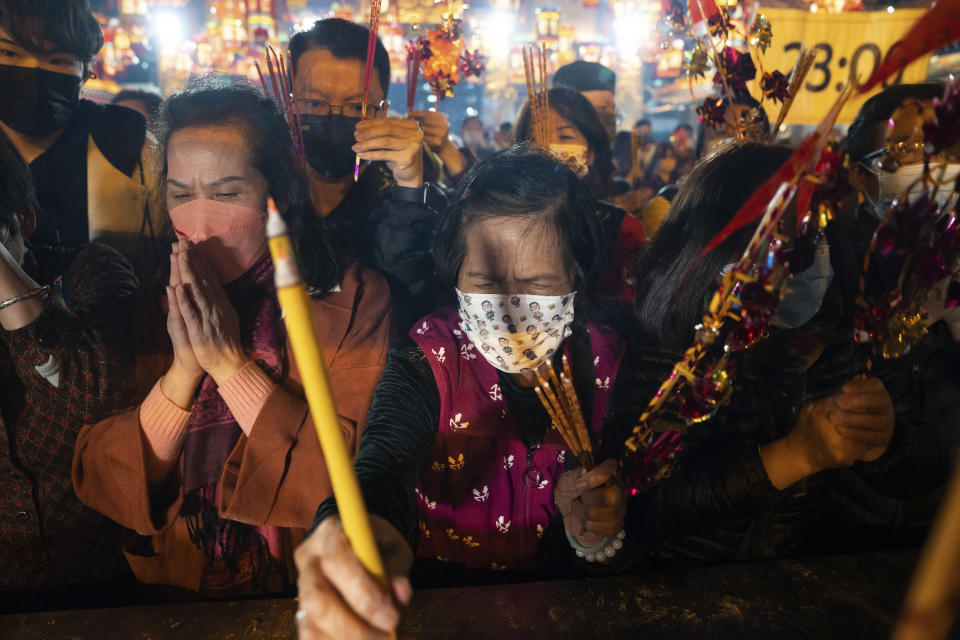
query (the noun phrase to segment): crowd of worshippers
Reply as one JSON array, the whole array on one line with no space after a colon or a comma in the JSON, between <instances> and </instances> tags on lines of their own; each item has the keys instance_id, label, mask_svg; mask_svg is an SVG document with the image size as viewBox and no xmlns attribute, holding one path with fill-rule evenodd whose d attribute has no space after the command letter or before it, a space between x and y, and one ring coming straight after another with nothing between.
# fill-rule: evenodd
<instances>
[{"instance_id":1,"label":"crowd of worshippers","mask_svg":"<svg viewBox=\"0 0 960 640\"><path fill-rule=\"evenodd\" d=\"M128 91L109 106L78 98L103 37L84 0L5 0L0 12L0 608L5 612L300 594L302 637L387 637L415 588L574 577L919 544L935 513L960 435L960 310L930 299L927 337L903 359L877 362L868 376L856 376L852 320L862 258L883 206L922 160L910 155L922 113L944 89L936 84L894 85L865 102L843 141L855 193L830 225L812 266L794 278L763 341L737 355L737 386L713 420L691 426L671 474L648 491L629 496L618 466L632 425L691 341L718 274L741 254L756 225L740 230L701 258L703 248L792 153L787 145L730 139L729 131L678 127L668 142L654 142L648 121L618 134L614 73L595 63L577 62L557 70L549 94L551 144L577 145L583 152L565 159L532 145L529 108L488 137L479 119L466 121L458 148L442 112L391 113L389 57L378 41L366 119L361 119L367 28L340 19L320 20L288 43L307 170L298 170L293 134L277 107L258 87L207 77L166 98ZM394 587L387 595L365 571L347 543L278 303L264 229L268 197L284 216L307 285L337 411ZM535 393L532 369L566 354L599 464L588 473L567 450ZM877 171L871 157L898 152L896 172ZM757 106L746 101L728 110L730 117Z\"/></svg>"}]
</instances>

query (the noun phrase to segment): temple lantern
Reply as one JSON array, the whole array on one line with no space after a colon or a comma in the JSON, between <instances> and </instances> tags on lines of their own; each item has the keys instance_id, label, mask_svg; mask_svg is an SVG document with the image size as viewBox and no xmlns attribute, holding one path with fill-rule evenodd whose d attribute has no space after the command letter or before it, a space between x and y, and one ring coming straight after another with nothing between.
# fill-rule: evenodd
<instances>
[{"instance_id":1,"label":"temple lantern","mask_svg":"<svg viewBox=\"0 0 960 640\"><path fill-rule=\"evenodd\" d=\"M247 5L247 24L250 42L264 43L276 39L276 26L274 0L248 0Z\"/></svg>"},{"instance_id":2,"label":"temple lantern","mask_svg":"<svg viewBox=\"0 0 960 640\"><path fill-rule=\"evenodd\" d=\"M147 0L121 0L119 4L119 12L121 16L145 16L147 13Z\"/></svg>"}]
</instances>

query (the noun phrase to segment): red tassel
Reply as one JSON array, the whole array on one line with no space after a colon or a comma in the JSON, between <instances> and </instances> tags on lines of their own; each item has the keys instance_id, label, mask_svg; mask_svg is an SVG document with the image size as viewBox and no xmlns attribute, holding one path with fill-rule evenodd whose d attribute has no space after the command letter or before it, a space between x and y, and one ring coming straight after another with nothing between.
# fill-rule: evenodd
<instances>
[{"instance_id":1,"label":"red tassel","mask_svg":"<svg viewBox=\"0 0 960 640\"><path fill-rule=\"evenodd\" d=\"M696 24L704 20L707 20L720 12L715 0L689 0L689 8L691 24Z\"/></svg>"}]
</instances>

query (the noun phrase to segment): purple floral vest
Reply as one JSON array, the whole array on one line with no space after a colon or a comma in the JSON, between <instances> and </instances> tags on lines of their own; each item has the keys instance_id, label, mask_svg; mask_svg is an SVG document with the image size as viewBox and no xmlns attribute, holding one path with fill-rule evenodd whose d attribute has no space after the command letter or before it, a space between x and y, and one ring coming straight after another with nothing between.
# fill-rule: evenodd
<instances>
[{"instance_id":1,"label":"purple floral vest","mask_svg":"<svg viewBox=\"0 0 960 640\"><path fill-rule=\"evenodd\" d=\"M478 569L521 570L534 568L538 544L555 512L553 489L564 467L565 445L557 430L551 429L539 449L533 453L533 463L543 474L539 486L528 487L523 478L528 450L519 438L499 385L497 370L486 362L459 327L460 320L455 308L444 308L418 322L410 334L424 352L437 383L441 403L439 429L416 492L420 515L420 542L417 555ZM594 358L595 383L591 431L595 436L601 432L608 399L623 352L623 343L615 331L588 323Z\"/></svg>"}]
</instances>

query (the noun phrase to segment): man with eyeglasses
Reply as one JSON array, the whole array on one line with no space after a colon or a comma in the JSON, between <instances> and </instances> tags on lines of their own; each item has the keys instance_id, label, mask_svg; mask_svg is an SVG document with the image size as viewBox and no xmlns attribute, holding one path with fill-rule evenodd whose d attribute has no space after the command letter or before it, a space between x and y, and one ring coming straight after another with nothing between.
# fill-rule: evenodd
<instances>
[{"instance_id":1,"label":"man with eyeglasses","mask_svg":"<svg viewBox=\"0 0 960 640\"><path fill-rule=\"evenodd\" d=\"M312 201L317 212L338 227L345 252L365 265L380 272L389 280L394 306L394 320L403 333L432 305L429 276L432 272L430 246L434 220L447 203L438 188L424 181L424 132L416 119L389 117L386 97L390 81L390 59L381 41L377 38L366 116L362 122L363 80L369 29L340 19L326 19L291 37L290 46L295 89L305 147ZM354 180L355 161L358 156L361 162L358 181Z\"/></svg>"},{"instance_id":2,"label":"man with eyeglasses","mask_svg":"<svg viewBox=\"0 0 960 640\"><path fill-rule=\"evenodd\" d=\"M31 239L35 251L50 253L51 257L74 250L94 239L112 246L132 261L141 277L151 275L157 266L158 254L152 231L159 230L160 208L152 198L150 162L155 161L156 150L142 116L131 110L80 99L81 87L91 75L92 60L104 42L101 30L86 0L4 0L0 9L0 130L8 138L29 166L41 205L36 230ZM52 278L63 272L53 269Z\"/></svg>"}]
</instances>

